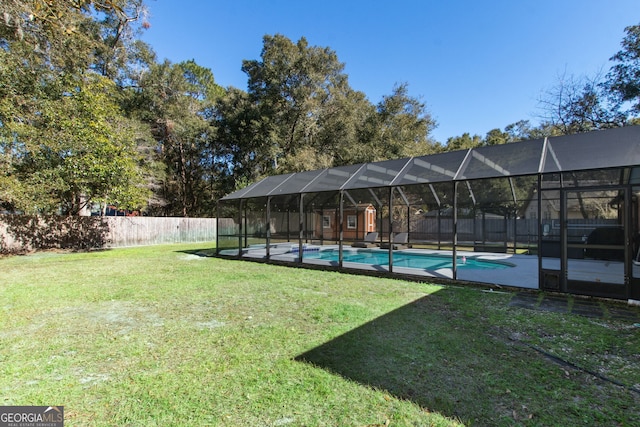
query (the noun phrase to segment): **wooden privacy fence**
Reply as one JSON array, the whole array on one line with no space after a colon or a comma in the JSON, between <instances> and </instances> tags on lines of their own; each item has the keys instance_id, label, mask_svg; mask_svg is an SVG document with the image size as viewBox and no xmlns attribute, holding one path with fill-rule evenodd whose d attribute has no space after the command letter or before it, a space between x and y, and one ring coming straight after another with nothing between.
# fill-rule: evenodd
<instances>
[{"instance_id":1,"label":"wooden privacy fence","mask_svg":"<svg viewBox=\"0 0 640 427\"><path fill-rule=\"evenodd\" d=\"M216 218L180 218L158 217L107 217L110 227L109 235L112 246L125 246L148 245L170 243L188 243L216 241Z\"/></svg>"},{"instance_id":2,"label":"wooden privacy fence","mask_svg":"<svg viewBox=\"0 0 640 427\"><path fill-rule=\"evenodd\" d=\"M0 215L0 253L19 253L45 249L66 249L79 250L173 243L212 242L216 240L216 218L138 217L69 217L51 216L43 217L16 215Z\"/></svg>"}]
</instances>

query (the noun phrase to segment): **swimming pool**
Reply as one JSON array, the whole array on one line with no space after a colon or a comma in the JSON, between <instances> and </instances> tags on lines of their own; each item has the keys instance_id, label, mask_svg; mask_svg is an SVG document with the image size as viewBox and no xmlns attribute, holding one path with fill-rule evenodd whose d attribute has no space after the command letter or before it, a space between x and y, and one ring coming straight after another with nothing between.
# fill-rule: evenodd
<instances>
[{"instance_id":1,"label":"swimming pool","mask_svg":"<svg viewBox=\"0 0 640 427\"><path fill-rule=\"evenodd\" d=\"M393 253L393 266L400 267L417 268L426 270L453 269L452 257L448 255L395 251ZM350 249L343 251L343 262L349 262L362 263L372 265L388 265L388 251L384 250L368 249L360 249L354 250ZM491 269L505 269L514 266L509 263L491 260L479 259L472 257L457 256L457 269L480 269L484 270ZM337 262L339 257L339 251L336 249L328 249L315 252L304 253L304 259L317 259Z\"/></svg>"}]
</instances>

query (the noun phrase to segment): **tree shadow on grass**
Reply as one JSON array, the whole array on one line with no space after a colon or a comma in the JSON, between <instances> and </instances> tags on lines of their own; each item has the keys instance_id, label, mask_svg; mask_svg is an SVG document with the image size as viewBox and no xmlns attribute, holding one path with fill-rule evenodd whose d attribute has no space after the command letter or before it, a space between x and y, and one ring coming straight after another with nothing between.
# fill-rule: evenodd
<instances>
[{"instance_id":1,"label":"tree shadow on grass","mask_svg":"<svg viewBox=\"0 0 640 427\"><path fill-rule=\"evenodd\" d=\"M183 253L188 255L192 255L200 257L212 257L216 256L216 249L215 247L213 248L207 248L188 250L181 250L176 252L181 253Z\"/></svg>"},{"instance_id":2,"label":"tree shadow on grass","mask_svg":"<svg viewBox=\"0 0 640 427\"><path fill-rule=\"evenodd\" d=\"M39 250L61 249L66 250L79 251L94 249L103 249L108 245L110 228L108 223L103 217L47 216L3 215L0 219L0 253L16 254Z\"/></svg>"},{"instance_id":3,"label":"tree shadow on grass","mask_svg":"<svg viewBox=\"0 0 640 427\"><path fill-rule=\"evenodd\" d=\"M558 384L580 388L593 379L576 373L576 378L569 379L565 370L530 348L510 339L510 332L489 325L480 309L474 313L464 312L456 302L454 291L445 289L406 305L298 356L296 360L308 363L374 388L383 389L399 398L410 400L427 410L458 419L468 425L514 425L545 422L553 424L555 411L572 411L578 404L558 390ZM601 390L602 396L612 392ZM591 415L583 412L581 417Z\"/></svg>"}]
</instances>

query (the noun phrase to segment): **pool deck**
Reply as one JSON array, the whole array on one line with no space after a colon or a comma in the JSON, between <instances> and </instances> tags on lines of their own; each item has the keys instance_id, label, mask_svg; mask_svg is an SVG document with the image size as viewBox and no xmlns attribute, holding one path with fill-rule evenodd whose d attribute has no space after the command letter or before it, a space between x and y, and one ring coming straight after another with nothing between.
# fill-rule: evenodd
<instances>
[{"instance_id":1,"label":"pool deck","mask_svg":"<svg viewBox=\"0 0 640 427\"><path fill-rule=\"evenodd\" d=\"M492 269L465 269L464 265L460 264L457 270L457 280L482 283L491 285L506 286L518 288L539 289L538 257L530 255L481 252L457 251L458 260L463 257L510 264L510 268ZM623 283L624 277L624 267L622 262L591 260L570 260L570 278L576 280L599 281L603 283ZM447 279L453 279L453 272L451 268L443 268L432 270L394 266L392 272L406 275ZM297 244L277 244L270 248L270 258L275 261L296 262L298 258ZM344 261L342 267L352 269L370 271L389 272L389 267L385 265L374 265ZM420 249L402 249L392 253L407 253L444 256L451 257L452 251ZM245 249L242 257L265 259L267 250L261 246ZM303 263L316 265L338 267L338 262L311 258L305 258L303 252ZM542 269L559 270L559 260L554 258L542 258ZM320 250L338 249L339 245L307 245L305 251L316 252ZM640 277L640 266L634 265L634 277ZM343 251L363 250L345 245ZM364 250L387 252L387 249L373 249Z\"/></svg>"}]
</instances>

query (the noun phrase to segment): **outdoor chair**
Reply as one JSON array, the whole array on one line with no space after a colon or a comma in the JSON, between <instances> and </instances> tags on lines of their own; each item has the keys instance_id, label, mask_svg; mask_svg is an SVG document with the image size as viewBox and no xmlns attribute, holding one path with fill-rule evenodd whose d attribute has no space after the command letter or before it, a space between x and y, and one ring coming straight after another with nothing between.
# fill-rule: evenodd
<instances>
[{"instance_id":1,"label":"outdoor chair","mask_svg":"<svg viewBox=\"0 0 640 427\"><path fill-rule=\"evenodd\" d=\"M410 247L408 243L408 233L402 232L403 233L398 233L393 236L393 245L392 249L396 250L399 249L406 249ZM383 249L388 249L390 244L389 242L384 242L379 246Z\"/></svg>"},{"instance_id":2,"label":"outdoor chair","mask_svg":"<svg viewBox=\"0 0 640 427\"><path fill-rule=\"evenodd\" d=\"M375 247L376 245L376 241L378 237L378 232L369 232L365 237L363 241L358 241L354 242L351 246L353 247L360 248L366 248Z\"/></svg>"}]
</instances>

